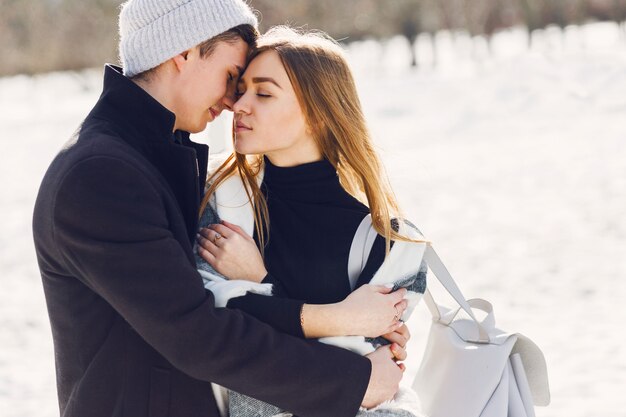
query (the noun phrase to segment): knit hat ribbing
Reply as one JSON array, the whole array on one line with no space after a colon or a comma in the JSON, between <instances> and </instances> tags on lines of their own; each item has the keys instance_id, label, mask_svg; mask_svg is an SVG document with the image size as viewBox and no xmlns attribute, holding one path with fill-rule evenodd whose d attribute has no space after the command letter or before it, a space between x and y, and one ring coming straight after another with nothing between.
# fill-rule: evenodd
<instances>
[{"instance_id":1,"label":"knit hat ribbing","mask_svg":"<svg viewBox=\"0 0 626 417\"><path fill-rule=\"evenodd\" d=\"M124 74L130 77L158 66L172 57L238 25L247 24L257 27L257 19L248 5L242 0L130 0L123 4L119 19L119 29L120 35L119 52Z\"/></svg>"}]
</instances>

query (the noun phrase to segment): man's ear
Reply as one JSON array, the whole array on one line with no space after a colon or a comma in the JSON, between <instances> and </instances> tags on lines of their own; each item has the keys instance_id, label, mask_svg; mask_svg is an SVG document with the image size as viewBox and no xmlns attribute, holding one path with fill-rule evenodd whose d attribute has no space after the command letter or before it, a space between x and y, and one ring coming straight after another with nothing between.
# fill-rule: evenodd
<instances>
[{"instance_id":1,"label":"man's ear","mask_svg":"<svg viewBox=\"0 0 626 417\"><path fill-rule=\"evenodd\" d=\"M181 72L186 65L188 61L189 50L186 50L175 56L172 59L178 71Z\"/></svg>"}]
</instances>

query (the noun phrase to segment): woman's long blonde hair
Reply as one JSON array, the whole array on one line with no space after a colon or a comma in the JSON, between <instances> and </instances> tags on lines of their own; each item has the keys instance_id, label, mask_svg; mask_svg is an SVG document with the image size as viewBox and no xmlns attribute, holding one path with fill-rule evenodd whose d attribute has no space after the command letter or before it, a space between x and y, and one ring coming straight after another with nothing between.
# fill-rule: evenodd
<instances>
[{"instance_id":1,"label":"woman's long blonde hair","mask_svg":"<svg viewBox=\"0 0 626 417\"><path fill-rule=\"evenodd\" d=\"M372 217L372 223L376 231L386 239L386 251L389 252L391 240L415 241L399 234L392 228L391 219L401 215L398 205L373 145L364 117L354 81L342 49L336 42L323 33L300 33L289 27L279 26L271 29L258 39L256 49L252 52L249 61L266 51L275 51L281 60L292 85L310 130L323 155L337 171L343 188L350 194L369 207ZM243 179L249 200L253 203L255 226L262 253L269 233L269 219L266 201L256 179L263 165L262 155L247 156L234 152L227 159L207 180L208 187L203 200L200 213L204 211L210 197L224 180L237 173Z\"/></svg>"}]
</instances>

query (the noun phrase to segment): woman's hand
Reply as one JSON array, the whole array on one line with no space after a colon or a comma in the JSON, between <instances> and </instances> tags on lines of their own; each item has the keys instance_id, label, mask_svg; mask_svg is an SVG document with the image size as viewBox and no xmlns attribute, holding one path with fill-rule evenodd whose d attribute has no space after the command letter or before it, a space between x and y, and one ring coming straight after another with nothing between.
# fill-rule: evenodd
<instances>
[{"instance_id":1,"label":"woman's hand","mask_svg":"<svg viewBox=\"0 0 626 417\"><path fill-rule=\"evenodd\" d=\"M402 348L406 349L407 342L408 342L411 336L408 327L403 323L398 329L392 332L385 334L381 336L393 344L396 344ZM397 360L404 360L406 359L396 356Z\"/></svg>"},{"instance_id":2,"label":"woman's hand","mask_svg":"<svg viewBox=\"0 0 626 417\"><path fill-rule=\"evenodd\" d=\"M405 324L399 321L407 306L407 301L403 299L407 291L403 288L391 293L391 289L387 287L366 284L357 289L337 305L338 310L337 319L341 321L340 325L345 331L344 335L359 335L369 337L376 337L393 333Z\"/></svg>"},{"instance_id":3,"label":"woman's hand","mask_svg":"<svg viewBox=\"0 0 626 417\"><path fill-rule=\"evenodd\" d=\"M407 359L406 345L411 336L407 326L403 323L398 329L393 332L388 333L380 336L391 342L390 349L394 356L396 361L403 361ZM405 370L404 364L399 363L398 366L400 366L403 371Z\"/></svg>"},{"instance_id":4,"label":"woman's hand","mask_svg":"<svg viewBox=\"0 0 626 417\"><path fill-rule=\"evenodd\" d=\"M215 224L200 230L197 238L199 255L206 261L218 272L232 280L246 280L256 282L261 282L267 274L262 257L253 238L247 235L240 227L224 221L220 224Z\"/></svg>"}]
</instances>

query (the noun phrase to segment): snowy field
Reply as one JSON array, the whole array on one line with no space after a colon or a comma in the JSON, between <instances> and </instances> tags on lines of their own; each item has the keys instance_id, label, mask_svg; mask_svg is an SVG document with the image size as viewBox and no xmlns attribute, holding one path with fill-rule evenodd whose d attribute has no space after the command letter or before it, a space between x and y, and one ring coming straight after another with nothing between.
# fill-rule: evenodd
<instances>
[{"instance_id":1,"label":"snowy field","mask_svg":"<svg viewBox=\"0 0 626 417\"><path fill-rule=\"evenodd\" d=\"M538 410L538 417L626 417L626 154L626 37L611 23L567 29L563 37L557 30L538 33L529 52L522 30L503 32L494 39L492 56L487 56L484 41L471 42L465 35L438 34L437 67L428 37L418 39L419 69L409 70L406 44L399 38L385 44L362 42L348 47L365 110L398 196L406 212L431 239L468 298L481 297L493 302L499 326L528 335L544 350L548 364L553 404ZM101 83L101 68L79 73L62 73L0 79L0 197L0 268L2 275L0 298L0 415L7 417L49 417L58 415L51 335L31 237L31 213L39 182L51 159L97 99ZM426 308L422 308L413 324L411 369L413 373L428 326ZM213 126L212 141L224 134L225 127Z\"/></svg>"}]
</instances>

